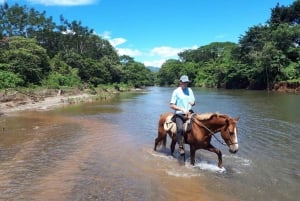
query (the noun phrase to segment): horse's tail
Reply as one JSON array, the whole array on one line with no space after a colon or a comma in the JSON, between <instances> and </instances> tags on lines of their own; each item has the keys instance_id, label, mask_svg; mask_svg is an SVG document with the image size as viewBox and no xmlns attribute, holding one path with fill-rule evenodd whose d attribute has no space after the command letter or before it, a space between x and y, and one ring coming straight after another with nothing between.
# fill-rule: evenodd
<instances>
[{"instance_id":1,"label":"horse's tail","mask_svg":"<svg viewBox=\"0 0 300 201\"><path fill-rule=\"evenodd\" d=\"M156 146L158 147L161 146L166 147L167 139L167 135L165 135L165 136L161 138L161 139L157 144Z\"/></svg>"},{"instance_id":2,"label":"horse's tail","mask_svg":"<svg viewBox=\"0 0 300 201\"><path fill-rule=\"evenodd\" d=\"M155 140L154 150L156 150L157 146L163 145L165 148L167 141L167 132L164 127L165 121L166 123L166 118L170 115L172 115L172 113L165 113L161 115L160 114L160 118L158 124L158 135L156 139Z\"/></svg>"}]
</instances>

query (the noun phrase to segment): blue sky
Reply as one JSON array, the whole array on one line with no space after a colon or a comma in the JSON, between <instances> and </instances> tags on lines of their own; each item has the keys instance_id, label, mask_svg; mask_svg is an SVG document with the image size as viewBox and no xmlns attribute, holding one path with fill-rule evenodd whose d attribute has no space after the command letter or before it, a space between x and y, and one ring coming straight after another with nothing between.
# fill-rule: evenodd
<instances>
[{"instance_id":1,"label":"blue sky","mask_svg":"<svg viewBox=\"0 0 300 201\"><path fill-rule=\"evenodd\" d=\"M0 0L0 3L7 2L11 6L18 2L21 5L25 5L29 8L34 8L41 12L46 10L46 16L52 16L57 23L61 14L69 21L81 21L82 25L94 29L95 33L108 40L113 45L120 55L126 54L132 57L137 61L143 63L147 66L153 66L160 67L163 62L168 59L178 59L177 54L187 49L194 49L212 42L223 42L228 41L237 43L240 36L244 35L248 28L256 25L263 24L270 18L271 8L275 7L278 2L281 5L288 6L295 2L292 0Z\"/></svg>"}]
</instances>

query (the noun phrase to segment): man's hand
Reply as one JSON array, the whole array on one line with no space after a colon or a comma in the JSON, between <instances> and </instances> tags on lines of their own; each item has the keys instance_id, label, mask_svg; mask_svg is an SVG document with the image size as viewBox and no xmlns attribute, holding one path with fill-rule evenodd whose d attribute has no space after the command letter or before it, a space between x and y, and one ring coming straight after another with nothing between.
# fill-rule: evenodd
<instances>
[{"instance_id":1,"label":"man's hand","mask_svg":"<svg viewBox=\"0 0 300 201\"><path fill-rule=\"evenodd\" d=\"M188 114L189 112L189 110L181 109L181 110L184 114Z\"/></svg>"}]
</instances>

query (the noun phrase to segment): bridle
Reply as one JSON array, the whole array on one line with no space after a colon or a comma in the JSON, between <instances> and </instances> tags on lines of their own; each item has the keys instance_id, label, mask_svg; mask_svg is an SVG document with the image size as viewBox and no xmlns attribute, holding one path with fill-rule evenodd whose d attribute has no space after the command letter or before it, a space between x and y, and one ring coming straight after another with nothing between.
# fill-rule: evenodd
<instances>
[{"instance_id":1,"label":"bridle","mask_svg":"<svg viewBox=\"0 0 300 201\"><path fill-rule=\"evenodd\" d=\"M192 115L191 119L193 123L194 123L200 127L202 127L208 131L210 135L214 137L219 143L225 146L227 146L227 144L221 140L215 135L217 132L221 132L221 129L219 129L214 132L206 126L205 126L200 120L198 124L198 122L194 120L194 115ZM226 134L227 132L229 136L229 140L230 144L229 142L228 146L237 144L239 143L233 142L232 142L230 134L232 132L228 131L228 127L226 130Z\"/></svg>"}]
</instances>

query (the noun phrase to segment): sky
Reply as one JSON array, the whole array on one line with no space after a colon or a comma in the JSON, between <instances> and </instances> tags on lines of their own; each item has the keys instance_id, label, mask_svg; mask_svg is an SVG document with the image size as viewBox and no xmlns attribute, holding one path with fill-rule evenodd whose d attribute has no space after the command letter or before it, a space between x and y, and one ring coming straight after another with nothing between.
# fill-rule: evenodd
<instances>
[{"instance_id":1,"label":"sky","mask_svg":"<svg viewBox=\"0 0 300 201\"><path fill-rule=\"evenodd\" d=\"M215 42L231 42L238 43L240 37L244 35L250 27L265 24L270 17L271 13L271 9L275 7L277 3L284 6L290 6L295 0L0 0L0 4L7 2L11 7L15 4L24 5L28 8L33 8L40 12L46 11L46 17L52 16L54 21L59 25L59 16L62 15L70 22L74 20L81 22L83 26L94 30L95 34L110 41L119 54L131 56L135 61L143 63L147 66L161 67L164 62L169 59L178 59L177 54L185 50L197 48Z\"/></svg>"}]
</instances>

